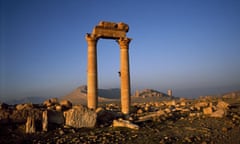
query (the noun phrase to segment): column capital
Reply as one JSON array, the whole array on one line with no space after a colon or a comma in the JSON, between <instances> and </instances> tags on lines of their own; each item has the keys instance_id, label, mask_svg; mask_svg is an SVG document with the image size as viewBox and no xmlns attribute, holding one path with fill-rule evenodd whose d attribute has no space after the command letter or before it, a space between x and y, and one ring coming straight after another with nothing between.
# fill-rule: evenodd
<instances>
[{"instance_id":1,"label":"column capital","mask_svg":"<svg viewBox=\"0 0 240 144\"><path fill-rule=\"evenodd\" d=\"M130 43L132 39L130 38L124 37L126 38L119 38L117 41L120 46L120 49L128 49L129 43Z\"/></svg>"},{"instance_id":2,"label":"column capital","mask_svg":"<svg viewBox=\"0 0 240 144\"><path fill-rule=\"evenodd\" d=\"M99 38L95 35L88 33L87 33L85 37L86 41L97 41L98 39Z\"/></svg>"}]
</instances>

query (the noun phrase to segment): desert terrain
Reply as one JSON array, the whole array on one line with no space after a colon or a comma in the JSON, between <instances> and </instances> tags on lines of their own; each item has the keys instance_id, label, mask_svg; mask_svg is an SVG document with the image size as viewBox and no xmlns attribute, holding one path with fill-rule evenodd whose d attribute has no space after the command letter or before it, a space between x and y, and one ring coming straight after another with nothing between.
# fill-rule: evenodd
<instances>
[{"instance_id":1,"label":"desert terrain","mask_svg":"<svg viewBox=\"0 0 240 144\"><path fill-rule=\"evenodd\" d=\"M131 109L130 115L126 116L121 114L120 103L118 99L111 100L107 98L100 98L99 108L95 111L85 108L84 103L79 104L75 101L78 99L76 95L80 95L84 102L84 87L78 89L79 93L76 91L61 99L57 99L47 100L42 103L36 104L21 104L9 105L1 102L0 113L0 143L34 143L38 144L67 143L83 143L87 144L98 143L132 143L153 144L158 143L162 144L179 143L220 144L240 144L240 139L239 135L240 131L240 92L232 92L224 94L220 96L206 96L194 99L179 98L175 97L170 97L165 94L149 89L144 90L139 92L138 96L132 96ZM28 116L34 116L35 124L34 132L26 133L26 122ZM76 115L70 120L71 116L67 113L76 108L84 110L81 119ZM48 123L46 131L43 128L43 122L42 114L45 110L53 114L48 114ZM88 118L88 121L79 125L72 122L75 118L81 121ZM64 117L60 116L64 112ZM76 96L70 96L71 94Z\"/></svg>"}]
</instances>

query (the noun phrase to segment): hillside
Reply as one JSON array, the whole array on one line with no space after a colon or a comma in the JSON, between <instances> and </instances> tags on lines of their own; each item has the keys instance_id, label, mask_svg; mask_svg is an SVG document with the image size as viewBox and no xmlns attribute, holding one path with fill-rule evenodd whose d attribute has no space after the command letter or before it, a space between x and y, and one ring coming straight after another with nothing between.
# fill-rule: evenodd
<instances>
[{"instance_id":1,"label":"hillside","mask_svg":"<svg viewBox=\"0 0 240 144\"><path fill-rule=\"evenodd\" d=\"M59 98L60 99L66 99L70 101L75 104L84 104L84 106L87 102L87 87L88 86L84 85L82 86L81 86L77 88L71 92L67 95ZM116 100L117 99L113 99L119 97L120 94L117 92L121 92L119 90L115 89L100 89L99 91L98 102L108 102Z\"/></svg>"}]
</instances>

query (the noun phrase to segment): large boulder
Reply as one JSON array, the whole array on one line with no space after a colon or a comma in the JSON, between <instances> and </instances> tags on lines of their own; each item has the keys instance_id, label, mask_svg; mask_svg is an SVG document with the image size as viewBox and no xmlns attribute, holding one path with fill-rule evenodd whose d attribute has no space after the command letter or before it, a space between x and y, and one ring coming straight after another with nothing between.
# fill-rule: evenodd
<instances>
[{"instance_id":1,"label":"large boulder","mask_svg":"<svg viewBox=\"0 0 240 144\"><path fill-rule=\"evenodd\" d=\"M79 105L77 106L73 106L73 108L68 110L64 112L65 122L66 125L69 126L76 128L80 128L84 127L93 128L95 126L97 118L97 116L96 112L91 110L87 108L82 106L83 105Z\"/></svg>"}]
</instances>

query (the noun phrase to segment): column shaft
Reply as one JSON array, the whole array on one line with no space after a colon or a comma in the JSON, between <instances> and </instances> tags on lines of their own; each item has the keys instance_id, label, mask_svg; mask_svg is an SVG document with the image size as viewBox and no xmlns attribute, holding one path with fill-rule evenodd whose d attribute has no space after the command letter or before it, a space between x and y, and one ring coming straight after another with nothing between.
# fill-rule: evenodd
<instances>
[{"instance_id":1,"label":"column shaft","mask_svg":"<svg viewBox=\"0 0 240 144\"><path fill-rule=\"evenodd\" d=\"M97 38L92 35L88 34L86 35L86 39L88 46L88 59L87 76L87 98L88 108L92 109L96 109L98 104L98 97L97 99L98 94L97 90L98 88L98 84L97 67L97 50L96 46L97 42Z\"/></svg>"},{"instance_id":2,"label":"column shaft","mask_svg":"<svg viewBox=\"0 0 240 144\"><path fill-rule=\"evenodd\" d=\"M118 40L120 47L120 63L121 81L121 105L122 113L125 114L129 114L130 110L130 102L131 104L130 97L131 89L130 84L129 61L129 54L128 50L131 39L127 38L122 38Z\"/></svg>"}]
</instances>

